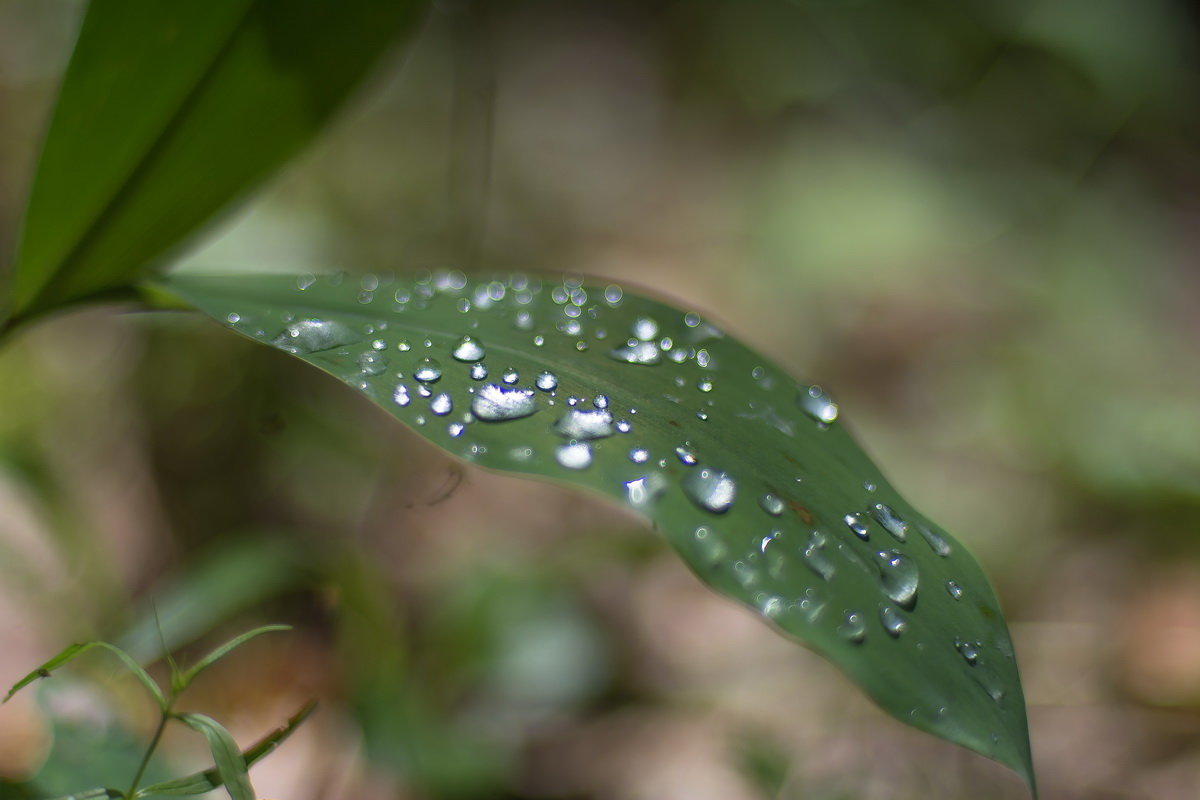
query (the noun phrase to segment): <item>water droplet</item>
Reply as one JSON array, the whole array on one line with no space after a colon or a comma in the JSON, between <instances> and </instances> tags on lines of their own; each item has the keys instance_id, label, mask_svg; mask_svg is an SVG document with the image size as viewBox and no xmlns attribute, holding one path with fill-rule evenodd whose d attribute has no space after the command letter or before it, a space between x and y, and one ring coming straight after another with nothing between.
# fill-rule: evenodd
<instances>
[{"instance_id":1,"label":"water droplet","mask_svg":"<svg viewBox=\"0 0 1200 800\"><path fill-rule=\"evenodd\" d=\"M915 527L935 554L941 557L948 557L952 551L950 544L942 537L922 523L916 523Z\"/></svg>"},{"instance_id":2,"label":"water droplet","mask_svg":"<svg viewBox=\"0 0 1200 800\"><path fill-rule=\"evenodd\" d=\"M698 549L708 562L715 565L721 563L727 553L726 547L711 529L705 526L699 526L693 532L693 539Z\"/></svg>"},{"instance_id":3,"label":"water droplet","mask_svg":"<svg viewBox=\"0 0 1200 800\"><path fill-rule=\"evenodd\" d=\"M896 550L877 552L878 565L885 594L903 608L911 610L916 604L919 577L917 565L914 560Z\"/></svg>"},{"instance_id":4,"label":"water droplet","mask_svg":"<svg viewBox=\"0 0 1200 800\"><path fill-rule=\"evenodd\" d=\"M411 400L407 387L403 384L399 384L394 391L393 400L396 405L403 407L408 406Z\"/></svg>"},{"instance_id":5,"label":"water droplet","mask_svg":"<svg viewBox=\"0 0 1200 800\"><path fill-rule=\"evenodd\" d=\"M854 644L860 644L865 640L867 631L866 625L861 614L857 612L850 612L846 614L844 621L837 628L838 635L850 642Z\"/></svg>"},{"instance_id":6,"label":"water droplet","mask_svg":"<svg viewBox=\"0 0 1200 800\"><path fill-rule=\"evenodd\" d=\"M960 585L952 580L947 580L945 585L948 592L953 599L959 600L963 597L964 592Z\"/></svg>"},{"instance_id":7,"label":"water droplet","mask_svg":"<svg viewBox=\"0 0 1200 800\"><path fill-rule=\"evenodd\" d=\"M481 343L476 339L468 335L463 337L453 351L452 355L456 360L464 362L474 362L482 360L485 356L485 350Z\"/></svg>"},{"instance_id":8,"label":"water droplet","mask_svg":"<svg viewBox=\"0 0 1200 800\"><path fill-rule=\"evenodd\" d=\"M833 564L823 552L826 542L824 534L819 531L813 531L803 552L807 566L822 579L827 581L833 578L836 572Z\"/></svg>"},{"instance_id":9,"label":"water droplet","mask_svg":"<svg viewBox=\"0 0 1200 800\"><path fill-rule=\"evenodd\" d=\"M297 288L302 291L306 290L312 286L316 281L316 276L311 273L305 273L297 278Z\"/></svg>"},{"instance_id":10,"label":"water droplet","mask_svg":"<svg viewBox=\"0 0 1200 800\"><path fill-rule=\"evenodd\" d=\"M625 486L629 503L636 507L642 507L657 499L666 489L669 481L660 473L654 472L632 481L626 482Z\"/></svg>"},{"instance_id":11,"label":"water droplet","mask_svg":"<svg viewBox=\"0 0 1200 800\"><path fill-rule=\"evenodd\" d=\"M492 422L505 421L526 417L538 411L533 390L509 388L495 384L485 384L472 396L471 411L480 420Z\"/></svg>"},{"instance_id":12,"label":"water droplet","mask_svg":"<svg viewBox=\"0 0 1200 800\"><path fill-rule=\"evenodd\" d=\"M977 645L969 641L960 640L956 637L955 642L956 648L968 664L973 666L977 663L979 656L979 651Z\"/></svg>"},{"instance_id":13,"label":"water droplet","mask_svg":"<svg viewBox=\"0 0 1200 800\"><path fill-rule=\"evenodd\" d=\"M644 448L633 448L628 455L629 459L634 463L645 463L650 459L650 454L648 450Z\"/></svg>"},{"instance_id":14,"label":"water droplet","mask_svg":"<svg viewBox=\"0 0 1200 800\"><path fill-rule=\"evenodd\" d=\"M797 405L807 414L822 423L832 423L838 418L838 407L820 386L813 385L801 391L797 399Z\"/></svg>"},{"instance_id":15,"label":"water droplet","mask_svg":"<svg viewBox=\"0 0 1200 800\"><path fill-rule=\"evenodd\" d=\"M687 312L684 316L684 322L687 327L694 328L701 324L701 316L695 312Z\"/></svg>"},{"instance_id":16,"label":"water droplet","mask_svg":"<svg viewBox=\"0 0 1200 800\"><path fill-rule=\"evenodd\" d=\"M387 343L382 339L376 339L371 342L371 348L377 351L384 351L387 347Z\"/></svg>"},{"instance_id":17,"label":"water droplet","mask_svg":"<svg viewBox=\"0 0 1200 800\"><path fill-rule=\"evenodd\" d=\"M235 325L239 322L241 318L239 314L232 312L227 315L226 319L227 323L231 325Z\"/></svg>"},{"instance_id":18,"label":"water droplet","mask_svg":"<svg viewBox=\"0 0 1200 800\"><path fill-rule=\"evenodd\" d=\"M703 368L709 368L712 364L712 357L706 349L701 349L696 352L695 358L698 365Z\"/></svg>"},{"instance_id":19,"label":"water droplet","mask_svg":"<svg viewBox=\"0 0 1200 800\"><path fill-rule=\"evenodd\" d=\"M417 391L420 396L424 398L428 398L432 395L432 391L427 385L423 384L418 384Z\"/></svg>"},{"instance_id":20,"label":"water droplet","mask_svg":"<svg viewBox=\"0 0 1200 800\"><path fill-rule=\"evenodd\" d=\"M896 539L902 542L906 541L908 524L887 504L877 503L870 508L870 514L878 523Z\"/></svg>"},{"instance_id":21,"label":"water droplet","mask_svg":"<svg viewBox=\"0 0 1200 800\"><path fill-rule=\"evenodd\" d=\"M736 496L736 481L725 472L706 467L686 474L682 480L681 485L684 492L698 507L713 513L724 513L732 506Z\"/></svg>"},{"instance_id":22,"label":"water droplet","mask_svg":"<svg viewBox=\"0 0 1200 800\"><path fill-rule=\"evenodd\" d=\"M642 316L637 318L632 327L633 335L639 340L646 342L653 340L658 335L659 327L657 322L649 317Z\"/></svg>"},{"instance_id":23,"label":"water droplet","mask_svg":"<svg viewBox=\"0 0 1200 800\"><path fill-rule=\"evenodd\" d=\"M600 394L593 397L593 406L598 409L608 409L610 404L609 398L606 395Z\"/></svg>"},{"instance_id":24,"label":"water droplet","mask_svg":"<svg viewBox=\"0 0 1200 800\"><path fill-rule=\"evenodd\" d=\"M514 318L514 326L519 330L528 331L533 329L535 325L532 314L526 310L519 310Z\"/></svg>"},{"instance_id":25,"label":"water droplet","mask_svg":"<svg viewBox=\"0 0 1200 800\"><path fill-rule=\"evenodd\" d=\"M424 383L433 383L438 381L442 376L441 364L436 359L428 358L421 359L413 373L415 379Z\"/></svg>"},{"instance_id":26,"label":"water droplet","mask_svg":"<svg viewBox=\"0 0 1200 800\"><path fill-rule=\"evenodd\" d=\"M556 461L566 469L581 470L587 468L592 462L592 448L587 442L573 442L560 446L556 451Z\"/></svg>"},{"instance_id":27,"label":"water droplet","mask_svg":"<svg viewBox=\"0 0 1200 800\"><path fill-rule=\"evenodd\" d=\"M622 419L622 420L617 421L616 426L618 432L626 434L632 430L632 424L630 421Z\"/></svg>"},{"instance_id":28,"label":"water droplet","mask_svg":"<svg viewBox=\"0 0 1200 800\"><path fill-rule=\"evenodd\" d=\"M707 393L712 391L714 387L713 380L704 377L697 385L699 391Z\"/></svg>"},{"instance_id":29,"label":"water droplet","mask_svg":"<svg viewBox=\"0 0 1200 800\"><path fill-rule=\"evenodd\" d=\"M660 363L660 350L655 342L638 342L634 341L611 351L610 356L616 360L626 363L644 365L652 365Z\"/></svg>"},{"instance_id":30,"label":"water droplet","mask_svg":"<svg viewBox=\"0 0 1200 800\"><path fill-rule=\"evenodd\" d=\"M388 361L386 357L380 353L373 350L362 352L358 359L358 363L360 371L363 375L374 376L381 374L387 369Z\"/></svg>"},{"instance_id":31,"label":"water droplet","mask_svg":"<svg viewBox=\"0 0 1200 800\"><path fill-rule=\"evenodd\" d=\"M611 306L615 306L619 305L623 297L623 291L621 287L615 284L611 284L605 288L604 293L605 302Z\"/></svg>"},{"instance_id":32,"label":"water droplet","mask_svg":"<svg viewBox=\"0 0 1200 800\"><path fill-rule=\"evenodd\" d=\"M502 373L502 381L506 384L512 385L517 383L519 380L519 373L515 368L509 367Z\"/></svg>"},{"instance_id":33,"label":"water droplet","mask_svg":"<svg viewBox=\"0 0 1200 800\"><path fill-rule=\"evenodd\" d=\"M782 499L772 494L768 493L759 498L759 503L763 510L770 515L778 517L785 511L785 505Z\"/></svg>"},{"instance_id":34,"label":"water droplet","mask_svg":"<svg viewBox=\"0 0 1200 800\"><path fill-rule=\"evenodd\" d=\"M682 464L689 466L693 466L698 463L694 452L691 447L685 444L675 448L675 453Z\"/></svg>"},{"instance_id":35,"label":"water droplet","mask_svg":"<svg viewBox=\"0 0 1200 800\"><path fill-rule=\"evenodd\" d=\"M870 536L864 513L859 512L848 514L843 518L846 525L856 536L865 541L869 540Z\"/></svg>"},{"instance_id":36,"label":"water droplet","mask_svg":"<svg viewBox=\"0 0 1200 800\"><path fill-rule=\"evenodd\" d=\"M907 621L899 611L890 605L884 605L880 607L880 621L885 631L894 638L899 637L907 628Z\"/></svg>"},{"instance_id":37,"label":"water droplet","mask_svg":"<svg viewBox=\"0 0 1200 800\"><path fill-rule=\"evenodd\" d=\"M544 344L544 337L540 335L536 335L533 339L533 344L537 347L542 347Z\"/></svg>"},{"instance_id":38,"label":"water droplet","mask_svg":"<svg viewBox=\"0 0 1200 800\"><path fill-rule=\"evenodd\" d=\"M572 408L554 424L554 431L559 435L570 439L587 440L603 438L613 435L612 416L605 410L581 410Z\"/></svg>"},{"instance_id":39,"label":"water droplet","mask_svg":"<svg viewBox=\"0 0 1200 800\"><path fill-rule=\"evenodd\" d=\"M465 425L461 423L451 423L447 428L448 435L452 438L458 438L465 430Z\"/></svg>"},{"instance_id":40,"label":"water droplet","mask_svg":"<svg viewBox=\"0 0 1200 800\"><path fill-rule=\"evenodd\" d=\"M411 345L409 341L405 339L401 339L397 345L397 349L402 352L407 352L411 350Z\"/></svg>"},{"instance_id":41,"label":"water droplet","mask_svg":"<svg viewBox=\"0 0 1200 800\"><path fill-rule=\"evenodd\" d=\"M542 371L537 377L535 383L538 389L548 392L553 391L558 387L558 380L555 374L547 371Z\"/></svg>"},{"instance_id":42,"label":"water droplet","mask_svg":"<svg viewBox=\"0 0 1200 800\"><path fill-rule=\"evenodd\" d=\"M873 483L868 481L863 483L863 489L869 493L875 493L877 486Z\"/></svg>"},{"instance_id":43,"label":"water droplet","mask_svg":"<svg viewBox=\"0 0 1200 800\"><path fill-rule=\"evenodd\" d=\"M446 393L439 393L430 400L430 409L435 415L444 416L450 413L453 408L453 401L450 395Z\"/></svg>"},{"instance_id":44,"label":"water droplet","mask_svg":"<svg viewBox=\"0 0 1200 800\"><path fill-rule=\"evenodd\" d=\"M310 319L290 324L273 339L273 345L288 352L301 355L324 351L359 342L365 337L340 321Z\"/></svg>"},{"instance_id":45,"label":"water droplet","mask_svg":"<svg viewBox=\"0 0 1200 800\"><path fill-rule=\"evenodd\" d=\"M478 381L486 379L488 375L488 368L482 363L475 363L470 368L470 377L474 380Z\"/></svg>"}]
</instances>

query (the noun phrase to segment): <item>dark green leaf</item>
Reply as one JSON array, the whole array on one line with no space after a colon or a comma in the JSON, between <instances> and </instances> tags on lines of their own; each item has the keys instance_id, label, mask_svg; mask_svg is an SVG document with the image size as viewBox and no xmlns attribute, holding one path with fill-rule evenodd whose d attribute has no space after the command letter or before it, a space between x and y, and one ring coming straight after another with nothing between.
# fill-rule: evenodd
<instances>
[{"instance_id":1,"label":"dark green leaf","mask_svg":"<svg viewBox=\"0 0 1200 800\"><path fill-rule=\"evenodd\" d=\"M92 0L65 77L32 190L14 276L12 313L25 317L70 301L120 288L229 202L265 178L308 142L389 44L416 23L424 4L416 0L174 0Z\"/></svg>"},{"instance_id":2,"label":"dark green leaf","mask_svg":"<svg viewBox=\"0 0 1200 800\"><path fill-rule=\"evenodd\" d=\"M204 735L211 751L217 773L232 800L255 800L255 794L248 777L248 765L236 743L227 730L215 720L208 716L196 713L183 713L175 716L183 722Z\"/></svg>"},{"instance_id":3,"label":"dark green leaf","mask_svg":"<svg viewBox=\"0 0 1200 800\"><path fill-rule=\"evenodd\" d=\"M175 687L177 692L185 689L198 674L246 642L260 635L271 632L292 630L290 625L272 624L253 629L238 636L215 649L190 668L182 673L179 685Z\"/></svg>"},{"instance_id":4,"label":"dark green leaf","mask_svg":"<svg viewBox=\"0 0 1200 800\"><path fill-rule=\"evenodd\" d=\"M157 285L246 335L294 354L356 388L424 436L462 458L486 467L554 479L614 497L649 516L701 578L717 590L758 610L770 623L839 664L883 709L905 722L1010 765L1033 785L1025 707L1010 638L992 589L967 550L897 495L849 436L832 401L819 388L797 383L773 364L695 314L611 288L541 282L516 275L470 283L459 273L446 273L411 281L273 276L169 277Z\"/></svg>"},{"instance_id":5,"label":"dark green leaf","mask_svg":"<svg viewBox=\"0 0 1200 800\"><path fill-rule=\"evenodd\" d=\"M14 684L5 697L3 702L7 702L17 691L40 678L49 677L50 673L91 649L100 648L115 654L148 690L161 708L165 707L166 702L161 690L151 677L134 659L121 649L106 642L93 641L89 642L72 644Z\"/></svg>"},{"instance_id":6,"label":"dark green leaf","mask_svg":"<svg viewBox=\"0 0 1200 800\"><path fill-rule=\"evenodd\" d=\"M167 781L142 788L135 793L136 798L168 795L177 796L202 794L220 787L224 783L220 773L216 767L178 779ZM283 725L246 750L242 754L247 769L255 763L270 753L292 734L297 727L312 713L316 706L315 701L310 701Z\"/></svg>"}]
</instances>

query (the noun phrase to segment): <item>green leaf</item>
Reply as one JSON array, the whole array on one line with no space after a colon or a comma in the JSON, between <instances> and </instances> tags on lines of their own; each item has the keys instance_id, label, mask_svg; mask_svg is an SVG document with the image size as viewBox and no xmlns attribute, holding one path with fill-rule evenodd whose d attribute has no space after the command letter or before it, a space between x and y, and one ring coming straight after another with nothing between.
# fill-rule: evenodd
<instances>
[{"instance_id":1,"label":"green leaf","mask_svg":"<svg viewBox=\"0 0 1200 800\"><path fill-rule=\"evenodd\" d=\"M177 779L167 781L142 788L135 793L136 798L166 795L177 796L202 794L217 788L224 784L218 768L214 768ZM273 751L294 732L299 725L313 712L316 706L315 701L310 701L283 725L263 738L253 746L241 753L247 769Z\"/></svg>"},{"instance_id":2,"label":"green leaf","mask_svg":"<svg viewBox=\"0 0 1200 800\"><path fill-rule=\"evenodd\" d=\"M71 794L54 799L57 800L97 800L100 798L116 798L125 797L124 792L116 789L102 787Z\"/></svg>"},{"instance_id":3,"label":"green leaf","mask_svg":"<svg viewBox=\"0 0 1200 800\"><path fill-rule=\"evenodd\" d=\"M758 610L773 626L837 663L883 708L900 720L1008 764L1033 785L1025 707L1010 638L993 591L967 550L902 499L850 438L832 401L817 387L797 383L775 365L694 313L608 287L507 276L470 282L460 273L442 273L407 282L385 277L183 276L165 278L156 285L249 337L287 351L346 382L434 443L480 466L560 481L613 497L648 516L701 578L716 590Z\"/></svg>"},{"instance_id":4,"label":"green leaf","mask_svg":"<svg viewBox=\"0 0 1200 800\"><path fill-rule=\"evenodd\" d=\"M215 768L220 779L232 800L255 800L255 794L249 779L247 762L231 735L220 723L208 716L196 713L182 713L175 715L178 719L204 735L214 759Z\"/></svg>"},{"instance_id":5,"label":"green leaf","mask_svg":"<svg viewBox=\"0 0 1200 800\"><path fill-rule=\"evenodd\" d=\"M198 674L215 663L235 649L250 640L260 635L271 632L292 630L291 626L283 624L271 624L250 630L236 637L215 649L190 668L183 672L175 689L180 692L187 687Z\"/></svg>"},{"instance_id":6,"label":"green leaf","mask_svg":"<svg viewBox=\"0 0 1200 800\"><path fill-rule=\"evenodd\" d=\"M60 92L31 193L14 276L11 312L26 317L59 305L123 287L217 211L267 177L311 139L386 48L419 20L425 3L417 0L175 0L92 0Z\"/></svg>"},{"instance_id":7,"label":"green leaf","mask_svg":"<svg viewBox=\"0 0 1200 800\"><path fill-rule=\"evenodd\" d=\"M28 674L11 687L2 702L6 702L18 691L38 679L48 677L52 671L66 664L91 649L100 648L116 655L144 686L157 702L160 708L166 708L166 701L159 686L141 666L127 653L114 645L100 641L72 644Z\"/></svg>"}]
</instances>

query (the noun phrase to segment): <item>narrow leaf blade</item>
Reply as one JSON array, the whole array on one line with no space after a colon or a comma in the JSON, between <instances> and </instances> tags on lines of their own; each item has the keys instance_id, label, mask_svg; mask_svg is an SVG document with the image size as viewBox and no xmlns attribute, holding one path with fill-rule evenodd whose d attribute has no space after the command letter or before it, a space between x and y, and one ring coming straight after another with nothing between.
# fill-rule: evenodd
<instances>
[{"instance_id":1,"label":"narrow leaf blade","mask_svg":"<svg viewBox=\"0 0 1200 800\"><path fill-rule=\"evenodd\" d=\"M12 312L26 316L78 299L123 287L217 211L268 176L306 144L391 43L414 26L424 5L418 0L231 0L215 3L204 0L92 0L62 86L31 193L13 280Z\"/></svg>"},{"instance_id":2,"label":"narrow leaf blade","mask_svg":"<svg viewBox=\"0 0 1200 800\"><path fill-rule=\"evenodd\" d=\"M204 735L214 759L215 768L220 779L232 800L255 800L255 794L248 777L248 765L235 741L227 730L215 720L205 715L196 713L184 713L176 715L178 719Z\"/></svg>"},{"instance_id":3,"label":"narrow leaf blade","mask_svg":"<svg viewBox=\"0 0 1200 800\"><path fill-rule=\"evenodd\" d=\"M160 708L165 707L165 699L159 686L140 664L123 650L109 643L100 641L93 641L82 643L76 643L69 646L52 658L25 676L10 688L3 702L7 702L16 692L38 679L48 677L56 669L68 663L84 653L94 648L98 648L108 651L117 657L143 685L156 701Z\"/></svg>"},{"instance_id":4,"label":"narrow leaf blade","mask_svg":"<svg viewBox=\"0 0 1200 800\"><path fill-rule=\"evenodd\" d=\"M441 273L410 281L370 276L360 280L284 276L168 277L157 285L249 337L291 353L356 388L414 430L450 452L481 466L550 479L593 490L631 506L654 521L695 572L715 590L754 608L777 629L811 647L840 666L884 709L902 721L1007 764L1033 785L1025 707L1011 640L989 581L964 547L902 499L850 438L836 406L822 390L794 379L699 316L620 289L506 276L470 282L460 273Z\"/></svg>"},{"instance_id":5,"label":"narrow leaf blade","mask_svg":"<svg viewBox=\"0 0 1200 800\"><path fill-rule=\"evenodd\" d=\"M250 630L236 637L215 649L190 668L184 672L177 691L181 691L189 685L199 673L211 666L237 648L254 638L266 633L291 630L291 626L282 624L271 624Z\"/></svg>"}]
</instances>

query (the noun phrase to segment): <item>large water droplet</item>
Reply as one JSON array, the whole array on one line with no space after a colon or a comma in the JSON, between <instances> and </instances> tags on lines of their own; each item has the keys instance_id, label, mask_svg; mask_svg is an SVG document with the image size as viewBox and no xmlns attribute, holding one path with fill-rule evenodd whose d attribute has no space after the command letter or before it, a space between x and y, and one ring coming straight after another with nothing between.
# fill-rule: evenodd
<instances>
[{"instance_id":1,"label":"large water droplet","mask_svg":"<svg viewBox=\"0 0 1200 800\"><path fill-rule=\"evenodd\" d=\"M891 636L895 638L900 636L907 628L907 621L899 611L890 605L884 605L880 607L880 621L885 631Z\"/></svg>"},{"instance_id":2,"label":"large water droplet","mask_svg":"<svg viewBox=\"0 0 1200 800\"><path fill-rule=\"evenodd\" d=\"M573 442L560 446L556 451L556 460L562 466L568 469L581 470L587 468L592 462L592 448L587 442Z\"/></svg>"},{"instance_id":3,"label":"large water droplet","mask_svg":"<svg viewBox=\"0 0 1200 800\"><path fill-rule=\"evenodd\" d=\"M834 576L836 571L833 564L823 551L826 544L826 537L819 531L813 531L803 552L805 562L810 569L825 581L831 580Z\"/></svg>"},{"instance_id":4,"label":"large water droplet","mask_svg":"<svg viewBox=\"0 0 1200 800\"><path fill-rule=\"evenodd\" d=\"M870 508L870 513L881 526L900 542L906 541L908 525L890 506L879 502Z\"/></svg>"},{"instance_id":5,"label":"large water droplet","mask_svg":"<svg viewBox=\"0 0 1200 800\"><path fill-rule=\"evenodd\" d=\"M770 515L778 517L785 511L785 503L778 497L772 494L768 493L759 498L759 503L763 510Z\"/></svg>"},{"instance_id":6,"label":"large water droplet","mask_svg":"<svg viewBox=\"0 0 1200 800\"><path fill-rule=\"evenodd\" d=\"M822 423L832 423L838 418L838 407L820 386L813 385L801 391L797 399L797 405L807 414Z\"/></svg>"},{"instance_id":7,"label":"large water droplet","mask_svg":"<svg viewBox=\"0 0 1200 800\"><path fill-rule=\"evenodd\" d=\"M453 401L450 395L446 393L439 393L430 400L430 409L435 415L444 416L450 413L453 409Z\"/></svg>"},{"instance_id":8,"label":"large water droplet","mask_svg":"<svg viewBox=\"0 0 1200 800\"><path fill-rule=\"evenodd\" d=\"M271 341L273 345L288 352L301 355L324 351L356 343L365 338L363 334L338 321L309 319L290 324Z\"/></svg>"},{"instance_id":9,"label":"large water droplet","mask_svg":"<svg viewBox=\"0 0 1200 800\"><path fill-rule=\"evenodd\" d=\"M837 629L838 635L850 642L854 644L860 644L865 640L867 631L866 624L861 614L857 612L849 612Z\"/></svg>"},{"instance_id":10,"label":"large water droplet","mask_svg":"<svg viewBox=\"0 0 1200 800\"><path fill-rule=\"evenodd\" d=\"M638 339L644 342L651 341L657 336L659 329L658 323L652 318L643 316L637 318L633 325L632 330L634 336Z\"/></svg>"},{"instance_id":11,"label":"large water droplet","mask_svg":"<svg viewBox=\"0 0 1200 800\"><path fill-rule=\"evenodd\" d=\"M481 343L476 339L466 334L459 342L453 351L452 354L455 359L463 362L474 362L482 360L485 356L485 350Z\"/></svg>"},{"instance_id":12,"label":"large water droplet","mask_svg":"<svg viewBox=\"0 0 1200 800\"><path fill-rule=\"evenodd\" d=\"M916 604L919 579L917 564L914 560L896 550L877 552L878 565L885 594L902 607L911 610Z\"/></svg>"},{"instance_id":13,"label":"large water droplet","mask_svg":"<svg viewBox=\"0 0 1200 800\"><path fill-rule=\"evenodd\" d=\"M557 376L553 373L548 371L543 371L536 377L535 384L539 390L548 392L553 391L557 388L558 384Z\"/></svg>"},{"instance_id":14,"label":"large water droplet","mask_svg":"<svg viewBox=\"0 0 1200 800\"><path fill-rule=\"evenodd\" d=\"M485 384L472 396L471 411L480 420L494 422L511 420L526 417L536 412L538 407L532 390L505 387L497 384Z\"/></svg>"},{"instance_id":15,"label":"large water droplet","mask_svg":"<svg viewBox=\"0 0 1200 800\"><path fill-rule=\"evenodd\" d=\"M924 524L919 522L914 525L918 531L935 554L941 557L948 557L952 551L950 544L942 537Z\"/></svg>"},{"instance_id":16,"label":"large water droplet","mask_svg":"<svg viewBox=\"0 0 1200 800\"><path fill-rule=\"evenodd\" d=\"M665 491L668 485L668 481L661 473L653 472L643 477L624 483L629 503L636 507L642 507L655 500Z\"/></svg>"},{"instance_id":17,"label":"large water droplet","mask_svg":"<svg viewBox=\"0 0 1200 800\"><path fill-rule=\"evenodd\" d=\"M660 363L661 353L657 344L653 342L640 342L634 341L611 351L610 356L616 360L626 363L644 365L654 365Z\"/></svg>"},{"instance_id":18,"label":"large water droplet","mask_svg":"<svg viewBox=\"0 0 1200 800\"><path fill-rule=\"evenodd\" d=\"M412 374L415 379L424 383L432 383L438 381L442 376L442 369L440 364L436 359L428 358L424 358L419 361Z\"/></svg>"},{"instance_id":19,"label":"large water droplet","mask_svg":"<svg viewBox=\"0 0 1200 800\"><path fill-rule=\"evenodd\" d=\"M737 489L735 480L725 472L709 468L704 468L688 472L681 481L683 492L700 508L713 513L724 513L731 507L735 499Z\"/></svg>"},{"instance_id":20,"label":"large water droplet","mask_svg":"<svg viewBox=\"0 0 1200 800\"><path fill-rule=\"evenodd\" d=\"M612 417L609 412L601 410L589 410L571 409L554 424L554 431L565 438L581 440L589 440L603 438L613 435Z\"/></svg>"},{"instance_id":21,"label":"large water droplet","mask_svg":"<svg viewBox=\"0 0 1200 800\"><path fill-rule=\"evenodd\" d=\"M865 519L865 515L860 512L845 515L844 521L847 526L856 536L865 541L870 539L869 529Z\"/></svg>"},{"instance_id":22,"label":"large water droplet","mask_svg":"<svg viewBox=\"0 0 1200 800\"><path fill-rule=\"evenodd\" d=\"M358 359L358 363L360 371L363 375L370 376L374 376L379 375L386 371L388 363L388 359L380 353L373 350L369 350L362 353Z\"/></svg>"},{"instance_id":23,"label":"large water droplet","mask_svg":"<svg viewBox=\"0 0 1200 800\"><path fill-rule=\"evenodd\" d=\"M393 399L396 405L403 407L408 406L411 400L407 387L403 384L398 384L394 392Z\"/></svg>"}]
</instances>

